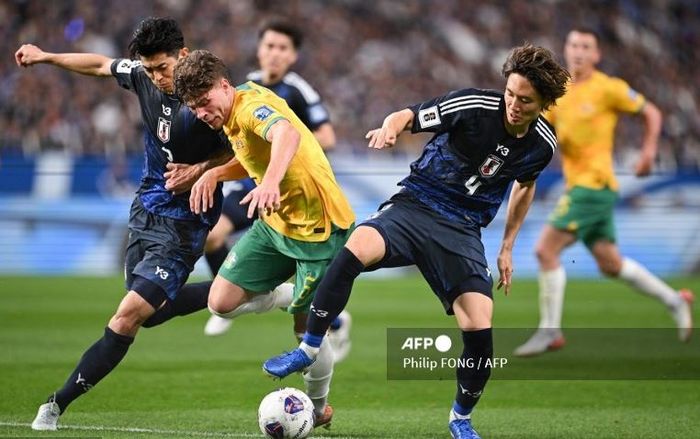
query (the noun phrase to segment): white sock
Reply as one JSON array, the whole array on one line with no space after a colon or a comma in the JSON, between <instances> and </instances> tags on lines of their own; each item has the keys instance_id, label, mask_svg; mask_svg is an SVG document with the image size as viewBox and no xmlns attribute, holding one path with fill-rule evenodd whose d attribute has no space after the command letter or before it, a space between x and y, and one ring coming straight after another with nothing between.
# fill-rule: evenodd
<instances>
[{"instance_id":1,"label":"white sock","mask_svg":"<svg viewBox=\"0 0 700 439\"><path fill-rule=\"evenodd\" d=\"M279 308L286 308L291 304L293 297L294 285L290 283L283 283L267 294L261 294L253 295L251 299L244 303L234 310L224 314L216 313L221 317L231 319L238 317L245 314L254 313L264 313Z\"/></svg>"},{"instance_id":2,"label":"white sock","mask_svg":"<svg viewBox=\"0 0 700 439\"><path fill-rule=\"evenodd\" d=\"M547 271L540 271L538 278L539 280L539 299L540 317L539 328L561 328L562 314L566 281L566 273L561 265L555 269Z\"/></svg>"},{"instance_id":3,"label":"white sock","mask_svg":"<svg viewBox=\"0 0 700 439\"><path fill-rule=\"evenodd\" d=\"M676 291L637 262L628 258L624 258L621 269L618 277L623 280L638 290L663 302L667 307L672 309L677 307L682 300Z\"/></svg>"},{"instance_id":4,"label":"white sock","mask_svg":"<svg viewBox=\"0 0 700 439\"><path fill-rule=\"evenodd\" d=\"M300 349L302 350L312 359L316 358L319 354L321 348L319 347L314 347L310 346L304 342L301 342L299 346ZM322 342L321 347L326 343L326 339L324 338Z\"/></svg>"},{"instance_id":5,"label":"white sock","mask_svg":"<svg viewBox=\"0 0 700 439\"><path fill-rule=\"evenodd\" d=\"M333 351L326 337L324 339L316 355L316 360L302 376L306 384L306 393L312 401L317 415L322 415L327 403L327 398L333 373Z\"/></svg>"},{"instance_id":6,"label":"white sock","mask_svg":"<svg viewBox=\"0 0 700 439\"><path fill-rule=\"evenodd\" d=\"M460 415L453 409L450 410L449 418L449 422L451 422L454 420L468 419L467 420L471 419L471 413L466 415Z\"/></svg>"}]
</instances>

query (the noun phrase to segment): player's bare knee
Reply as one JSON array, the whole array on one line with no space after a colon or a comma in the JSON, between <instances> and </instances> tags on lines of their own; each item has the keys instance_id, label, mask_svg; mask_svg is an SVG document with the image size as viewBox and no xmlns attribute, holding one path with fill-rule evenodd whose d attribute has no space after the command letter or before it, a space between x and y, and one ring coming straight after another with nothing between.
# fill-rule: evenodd
<instances>
[{"instance_id":1,"label":"player's bare knee","mask_svg":"<svg viewBox=\"0 0 700 439\"><path fill-rule=\"evenodd\" d=\"M545 245L541 243L538 243L535 249L535 255L540 265L550 265L558 260L558 255Z\"/></svg>"},{"instance_id":2,"label":"player's bare knee","mask_svg":"<svg viewBox=\"0 0 700 439\"><path fill-rule=\"evenodd\" d=\"M236 309L240 305L224 298L209 297L208 303L208 307L211 313L221 317L225 317Z\"/></svg>"},{"instance_id":3,"label":"player's bare knee","mask_svg":"<svg viewBox=\"0 0 700 439\"><path fill-rule=\"evenodd\" d=\"M128 312L117 312L110 321L108 326L115 332L122 335L134 335L138 330L146 319L137 312Z\"/></svg>"}]
</instances>

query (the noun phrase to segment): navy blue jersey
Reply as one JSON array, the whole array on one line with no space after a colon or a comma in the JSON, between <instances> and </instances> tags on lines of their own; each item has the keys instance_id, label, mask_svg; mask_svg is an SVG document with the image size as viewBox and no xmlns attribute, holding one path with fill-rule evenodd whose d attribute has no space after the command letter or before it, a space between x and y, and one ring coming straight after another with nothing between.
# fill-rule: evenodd
<instances>
[{"instance_id":1,"label":"navy blue jersey","mask_svg":"<svg viewBox=\"0 0 700 439\"><path fill-rule=\"evenodd\" d=\"M289 72L277 83L266 85L262 83L262 72L258 70L250 73L246 78L271 90L278 96L285 100L291 109L310 130L314 131L323 124L330 121L329 114L321 102L319 94L299 75L293 72Z\"/></svg>"},{"instance_id":2,"label":"navy blue jersey","mask_svg":"<svg viewBox=\"0 0 700 439\"><path fill-rule=\"evenodd\" d=\"M557 143L553 127L541 116L532 123L527 134L521 138L512 137L506 130L504 123L505 104L503 93L489 90L463 89L410 107L414 114L412 132L431 132L436 133L426 145L421 157L412 163L410 174L399 183L416 198L446 217L456 220L473 222L483 227L487 226L496 214L512 181L526 182L534 180L551 160Z\"/></svg>"},{"instance_id":3,"label":"navy blue jersey","mask_svg":"<svg viewBox=\"0 0 700 439\"><path fill-rule=\"evenodd\" d=\"M215 208L198 215L191 212L189 202L189 192L176 195L165 189L165 181L166 163L171 162L193 164L207 160L211 155L222 149L231 147L225 135L221 132L216 132L197 119L193 113L173 95L166 94L156 88L146 74L139 61L124 59L116 59L111 66L111 71L120 86L135 93L139 99L144 126L145 160L140 186L137 193L146 209L155 214L180 220L199 221L212 227L217 222L221 209L222 192L220 184L215 195Z\"/></svg>"}]
</instances>

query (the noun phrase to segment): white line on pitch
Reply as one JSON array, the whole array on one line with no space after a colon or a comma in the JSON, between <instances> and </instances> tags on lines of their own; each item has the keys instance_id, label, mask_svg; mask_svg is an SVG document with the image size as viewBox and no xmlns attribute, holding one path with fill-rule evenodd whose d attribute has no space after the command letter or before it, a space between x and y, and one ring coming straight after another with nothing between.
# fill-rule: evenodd
<instances>
[{"instance_id":1,"label":"white line on pitch","mask_svg":"<svg viewBox=\"0 0 700 439\"><path fill-rule=\"evenodd\" d=\"M157 429L149 428L125 427L91 426L62 424L58 430L108 431L112 432L135 433L173 435L197 437L245 438L260 438L262 434L256 433L238 433L216 432L194 431ZM19 427L30 427L31 423L9 422L0 421L0 426ZM330 439L329 437L323 436L314 436L314 439ZM349 439L346 438L334 436L332 439Z\"/></svg>"}]
</instances>

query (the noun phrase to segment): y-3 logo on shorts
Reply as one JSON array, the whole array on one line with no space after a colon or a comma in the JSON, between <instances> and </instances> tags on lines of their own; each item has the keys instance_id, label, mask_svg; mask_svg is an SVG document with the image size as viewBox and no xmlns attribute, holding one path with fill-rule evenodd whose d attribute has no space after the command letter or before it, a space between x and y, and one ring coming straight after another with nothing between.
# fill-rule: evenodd
<instances>
[{"instance_id":1,"label":"y-3 logo on shorts","mask_svg":"<svg viewBox=\"0 0 700 439\"><path fill-rule=\"evenodd\" d=\"M156 275L159 276L162 280L166 280L168 278L169 274L167 271L157 266L155 272Z\"/></svg>"}]
</instances>

